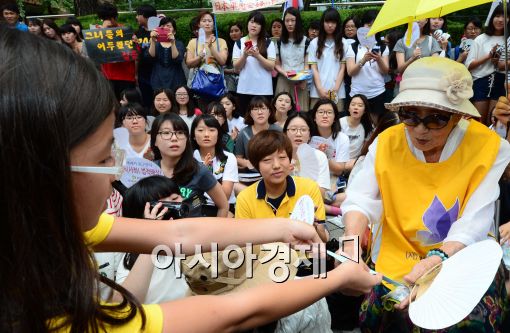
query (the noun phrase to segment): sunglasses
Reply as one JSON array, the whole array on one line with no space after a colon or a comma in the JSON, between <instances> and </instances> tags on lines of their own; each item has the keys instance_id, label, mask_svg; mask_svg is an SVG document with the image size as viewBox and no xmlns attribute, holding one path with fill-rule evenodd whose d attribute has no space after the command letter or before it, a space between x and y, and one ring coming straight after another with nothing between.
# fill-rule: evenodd
<instances>
[{"instance_id":1,"label":"sunglasses","mask_svg":"<svg viewBox=\"0 0 510 333\"><path fill-rule=\"evenodd\" d=\"M432 114L427 116L423 118L418 117L415 113L406 111L401 109L398 113L401 122L408 126L416 127L421 123L428 129L440 129L445 128L452 116L452 114L447 115L439 114Z\"/></svg>"}]
</instances>

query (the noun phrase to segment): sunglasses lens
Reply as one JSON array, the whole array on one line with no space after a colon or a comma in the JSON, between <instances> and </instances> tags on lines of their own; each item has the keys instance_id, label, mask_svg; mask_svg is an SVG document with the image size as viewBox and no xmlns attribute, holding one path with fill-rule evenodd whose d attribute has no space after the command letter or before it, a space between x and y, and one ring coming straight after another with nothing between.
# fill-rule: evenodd
<instances>
[{"instance_id":1,"label":"sunglasses lens","mask_svg":"<svg viewBox=\"0 0 510 333\"><path fill-rule=\"evenodd\" d=\"M402 123L409 126L416 126L419 124L420 120L416 117L405 111L400 111L399 113L399 117Z\"/></svg>"},{"instance_id":2,"label":"sunglasses lens","mask_svg":"<svg viewBox=\"0 0 510 333\"><path fill-rule=\"evenodd\" d=\"M424 126L430 129L440 129L446 126L447 125L450 118L446 116L436 114L425 117L423 120Z\"/></svg>"}]
</instances>

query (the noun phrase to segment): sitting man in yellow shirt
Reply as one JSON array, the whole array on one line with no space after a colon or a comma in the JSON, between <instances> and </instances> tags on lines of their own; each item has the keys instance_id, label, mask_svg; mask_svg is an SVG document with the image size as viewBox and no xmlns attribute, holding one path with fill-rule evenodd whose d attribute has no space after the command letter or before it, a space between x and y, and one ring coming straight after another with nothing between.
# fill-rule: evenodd
<instances>
[{"instance_id":1,"label":"sitting man in yellow shirt","mask_svg":"<svg viewBox=\"0 0 510 333\"><path fill-rule=\"evenodd\" d=\"M260 132L251 139L248 147L250 163L259 171L263 179L246 188L238 195L235 218L259 218L282 217L289 218L298 200L304 195L310 196L316 209L314 225L322 241L328 241L329 235L325 227L325 209L318 184L310 179L290 176L291 168L292 145L289 139L281 132L270 130L265 130Z\"/></svg>"}]
</instances>

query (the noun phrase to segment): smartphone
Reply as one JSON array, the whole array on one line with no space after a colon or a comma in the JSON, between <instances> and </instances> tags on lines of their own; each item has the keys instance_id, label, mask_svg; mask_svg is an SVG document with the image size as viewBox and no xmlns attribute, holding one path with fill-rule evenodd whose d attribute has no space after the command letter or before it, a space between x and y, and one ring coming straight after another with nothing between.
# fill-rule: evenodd
<instances>
[{"instance_id":1,"label":"smartphone","mask_svg":"<svg viewBox=\"0 0 510 333\"><path fill-rule=\"evenodd\" d=\"M372 53L377 54L380 52L380 48L378 46L374 46L371 51Z\"/></svg>"},{"instance_id":2,"label":"smartphone","mask_svg":"<svg viewBox=\"0 0 510 333\"><path fill-rule=\"evenodd\" d=\"M158 33L157 42L169 42L168 35L170 31L171 30L166 29L162 27L158 27L154 30Z\"/></svg>"},{"instance_id":3,"label":"smartphone","mask_svg":"<svg viewBox=\"0 0 510 333\"><path fill-rule=\"evenodd\" d=\"M247 40L244 44L246 49L249 49L253 47L253 44L251 40Z\"/></svg>"}]
</instances>

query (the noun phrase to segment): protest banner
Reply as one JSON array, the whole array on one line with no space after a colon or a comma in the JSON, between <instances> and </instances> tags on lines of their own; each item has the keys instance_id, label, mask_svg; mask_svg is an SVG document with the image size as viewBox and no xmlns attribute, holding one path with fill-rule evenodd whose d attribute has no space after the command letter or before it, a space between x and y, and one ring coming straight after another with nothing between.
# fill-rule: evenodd
<instances>
[{"instance_id":1,"label":"protest banner","mask_svg":"<svg viewBox=\"0 0 510 333\"><path fill-rule=\"evenodd\" d=\"M286 2L285 0L212 0L213 12L217 14L225 13L244 12L252 11L258 9L279 5Z\"/></svg>"},{"instance_id":2,"label":"protest banner","mask_svg":"<svg viewBox=\"0 0 510 333\"><path fill-rule=\"evenodd\" d=\"M101 64L106 63L122 62L136 60L138 54L135 48L132 40L133 32L130 27L116 27L114 28L107 28L84 30L83 33L88 56L94 61Z\"/></svg>"}]
</instances>

